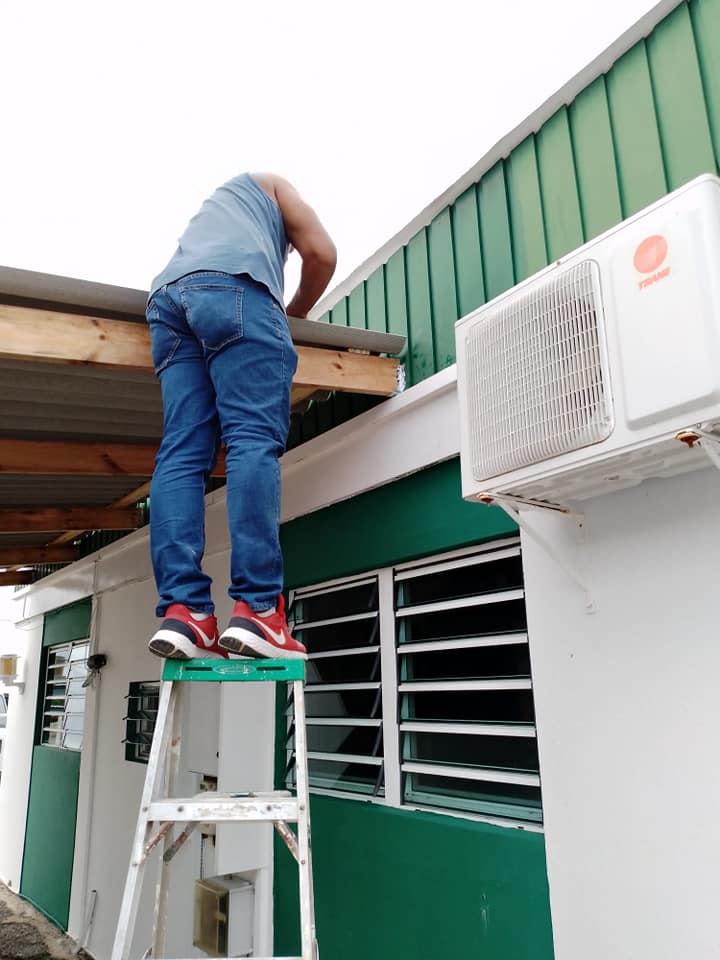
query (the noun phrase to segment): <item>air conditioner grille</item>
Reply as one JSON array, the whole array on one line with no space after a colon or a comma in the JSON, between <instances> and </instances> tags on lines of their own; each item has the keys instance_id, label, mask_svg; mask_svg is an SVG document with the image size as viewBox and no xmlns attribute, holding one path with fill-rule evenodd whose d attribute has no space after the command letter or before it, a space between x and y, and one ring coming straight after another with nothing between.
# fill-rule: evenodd
<instances>
[{"instance_id":1,"label":"air conditioner grille","mask_svg":"<svg viewBox=\"0 0 720 960\"><path fill-rule=\"evenodd\" d=\"M598 266L590 259L557 272L521 296L507 298L470 328L466 341L469 431L472 472L478 482L602 441L611 434L613 427Z\"/></svg>"}]
</instances>

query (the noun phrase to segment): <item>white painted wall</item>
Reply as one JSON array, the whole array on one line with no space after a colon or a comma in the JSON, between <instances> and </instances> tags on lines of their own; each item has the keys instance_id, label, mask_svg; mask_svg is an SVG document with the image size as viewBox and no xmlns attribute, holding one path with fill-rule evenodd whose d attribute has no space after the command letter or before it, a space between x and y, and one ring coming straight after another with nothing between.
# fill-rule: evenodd
<instances>
[{"instance_id":1,"label":"white painted wall","mask_svg":"<svg viewBox=\"0 0 720 960\"><path fill-rule=\"evenodd\" d=\"M42 632L42 618L35 618L16 626L15 621L22 609L11 587L0 600L0 653L16 653L24 659L25 690L9 687L9 708L3 748L3 765L0 783L0 880L16 891L19 887L24 842L25 822L33 744L37 683Z\"/></svg>"},{"instance_id":2,"label":"white painted wall","mask_svg":"<svg viewBox=\"0 0 720 960\"><path fill-rule=\"evenodd\" d=\"M523 515L585 576L597 611L588 615L583 594L526 534L522 539L539 744L553 928L557 960L678 960L715 960L720 954L717 927L720 850L717 803L720 792L720 650L718 596L720 561L720 475L710 468L683 477L647 482L640 487L585 502L585 543L580 545L569 521L532 512Z\"/></svg>"}]
</instances>

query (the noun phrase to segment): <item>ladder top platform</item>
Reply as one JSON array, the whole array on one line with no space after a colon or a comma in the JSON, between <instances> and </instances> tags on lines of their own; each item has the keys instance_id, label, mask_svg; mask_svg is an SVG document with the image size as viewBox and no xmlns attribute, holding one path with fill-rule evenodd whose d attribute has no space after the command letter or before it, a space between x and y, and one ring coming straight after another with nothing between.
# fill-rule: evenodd
<instances>
[{"instance_id":1,"label":"ladder top platform","mask_svg":"<svg viewBox=\"0 0 720 960\"><path fill-rule=\"evenodd\" d=\"M203 658L187 660L166 660L162 676L163 681L246 682L259 682L263 681L280 682L304 680L305 674L305 661L301 659L207 659Z\"/></svg>"}]
</instances>

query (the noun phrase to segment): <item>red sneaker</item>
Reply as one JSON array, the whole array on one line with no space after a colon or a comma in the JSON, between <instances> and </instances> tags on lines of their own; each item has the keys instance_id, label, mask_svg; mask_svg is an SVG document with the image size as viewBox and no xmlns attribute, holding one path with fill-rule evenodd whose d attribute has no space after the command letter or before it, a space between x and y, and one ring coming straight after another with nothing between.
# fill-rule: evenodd
<instances>
[{"instance_id":1,"label":"red sneaker","mask_svg":"<svg viewBox=\"0 0 720 960\"><path fill-rule=\"evenodd\" d=\"M276 612L268 616L261 616L243 601L236 601L228 626L220 637L219 644L220 649L245 657L258 658L306 659L306 648L291 636L287 623L284 606L284 598L280 594L277 604Z\"/></svg>"},{"instance_id":2,"label":"red sneaker","mask_svg":"<svg viewBox=\"0 0 720 960\"><path fill-rule=\"evenodd\" d=\"M148 645L150 651L158 656L171 659L220 658L227 658L228 654L218 646L218 637L217 620L213 615L197 620L191 610L182 604L177 603L169 606L160 628L153 636Z\"/></svg>"}]
</instances>

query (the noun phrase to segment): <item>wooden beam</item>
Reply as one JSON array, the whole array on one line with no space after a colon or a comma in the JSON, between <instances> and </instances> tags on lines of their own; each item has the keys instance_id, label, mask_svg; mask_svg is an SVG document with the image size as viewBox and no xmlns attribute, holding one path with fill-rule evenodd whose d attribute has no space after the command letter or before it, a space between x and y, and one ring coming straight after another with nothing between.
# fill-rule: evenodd
<instances>
[{"instance_id":1,"label":"wooden beam","mask_svg":"<svg viewBox=\"0 0 720 960\"><path fill-rule=\"evenodd\" d=\"M109 443L75 441L31 440L8 438L0 438L0 474L28 474L74 476L116 476L147 477L152 475L157 448L155 444ZM218 477L225 476L224 450L218 459L218 463L212 475Z\"/></svg>"},{"instance_id":2,"label":"wooden beam","mask_svg":"<svg viewBox=\"0 0 720 960\"><path fill-rule=\"evenodd\" d=\"M18 544L11 547L0 547L0 566L23 566L33 564L72 562L76 557L76 550L70 546L43 546Z\"/></svg>"},{"instance_id":3,"label":"wooden beam","mask_svg":"<svg viewBox=\"0 0 720 960\"><path fill-rule=\"evenodd\" d=\"M0 356L12 358L142 369L152 368L149 329L144 322L133 323L12 305L0 305Z\"/></svg>"},{"instance_id":4,"label":"wooden beam","mask_svg":"<svg viewBox=\"0 0 720 960\"><path fill-rule=\"evenodd\" d=\"M138 512L131 508L89 508L71 507L63 508L41 507L0 508L0 533L46 532L72 530L134 530L139 524Z\"/></svg>"},{"instance_id":5,"label":"wooden beam","mask_svg":"<svg viewBox=\"0 0 720 960\"><path fill-rule=\"evenodd\" d=\"M0 357L147 370L152 370L149 331L144 323L135 323L4 304L0 306ZM298 387L312 387L317 390L334 390L353 393L388 396L396 391L399 360L318 347L298 346L298 367L293 383Z\"/></svg>"},{"instance_id":6,"label":"wooden beam","mask_svg":"<svg viewBox=\"0 0 720 960\"><path fill-rule=\"evenodd\" d=\"M129 506L133 506L148 496L150 491L150 482L148 481L139 487L134 489L111 504L112 509L125 508ZM82 535L85 530L69 530L52 540L50 546L62 545L71 541Z\"/></svg>"},{"instance_id":7,"label":"wooden beam","mask_svg":"<svg viewBox=\"0 0 720 960\"><path fill-rule=\"evenodd\" d=\"M397 389L397 372L401 361L391 358L384 358L346 351L335 351L324 348L298 346L298 367L292 386L309 387L319 391L335 391L383 396L391 396Z\"/></svg>"},{"instance_id":8,"label":"wooden beam","mask_svg":"<svg viewBox=\"0 0 720 960\"><path fill-rule=\"evenodd\" d=\"M0 586L13 586L26 585L33 582L33 576L31 571L10 571L6 572L0 572Z\"/></svg>"}]
</instances>

